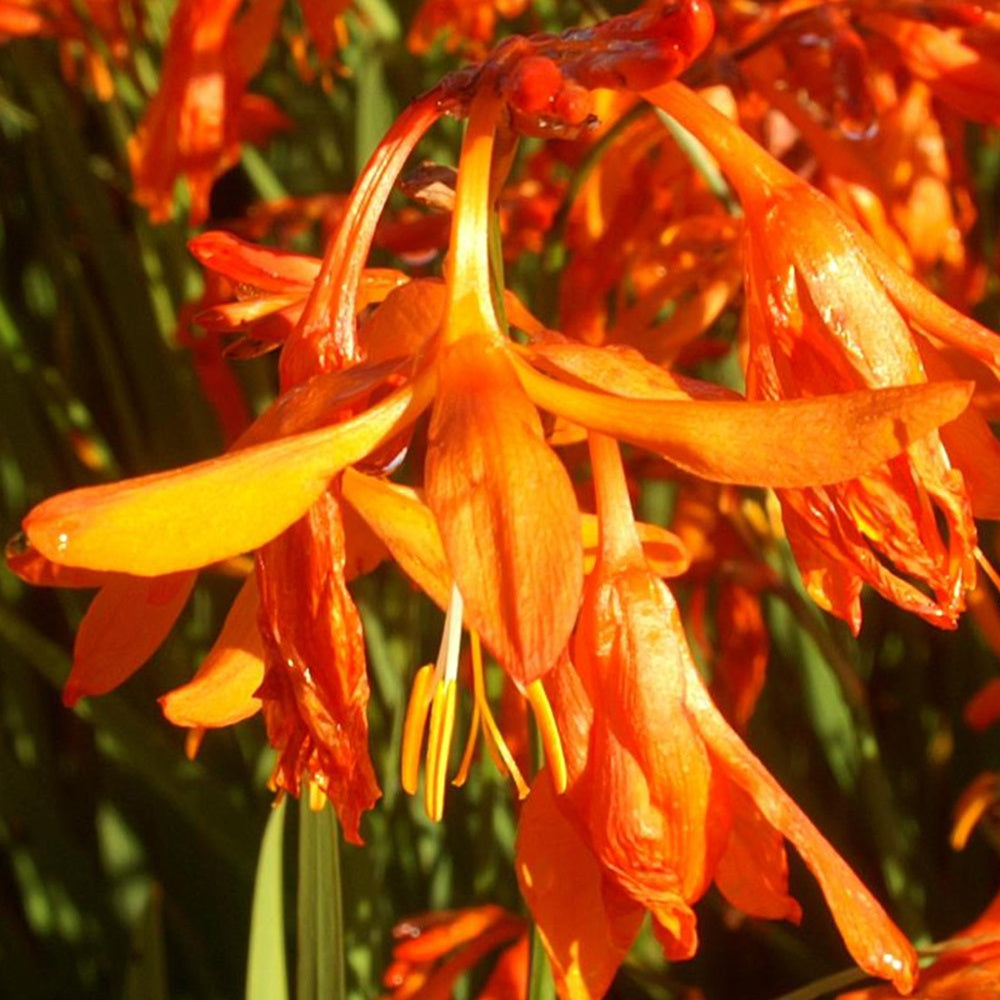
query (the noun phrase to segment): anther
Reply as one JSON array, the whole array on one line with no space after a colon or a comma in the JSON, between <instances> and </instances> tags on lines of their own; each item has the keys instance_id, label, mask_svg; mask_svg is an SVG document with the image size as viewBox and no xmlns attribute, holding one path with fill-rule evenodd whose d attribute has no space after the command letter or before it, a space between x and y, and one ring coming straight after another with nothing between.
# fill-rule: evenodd
<instances>
[{"instance_id":1,"label":"anther","mask_svg":"<svg viewBox=\"0 0 1000 1000\"><path fill-rule=\"evenodd\" d=\"M546 760L549 767L554 789L560 794L566 790L568 780L566 763L560 737L552 708L540 678L527 685L525 695L531 707L539 732Z\"/></svg>"}]
</instances>

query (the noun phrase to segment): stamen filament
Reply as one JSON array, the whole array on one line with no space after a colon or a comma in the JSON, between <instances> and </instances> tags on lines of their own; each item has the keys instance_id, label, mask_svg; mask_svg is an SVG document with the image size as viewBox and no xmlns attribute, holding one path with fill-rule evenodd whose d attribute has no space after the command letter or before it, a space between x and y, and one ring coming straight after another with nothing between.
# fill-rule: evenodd
<instances>
[{"instance_id":1,"label":"stamen filament","mask_svg":"<svg viewBox=\"0 0 1000 1000\"><path fill-rule=\"evenodd\" d=\"M462 787L467 781L479 735L481 714L478 702L474 702L473 711L466 743L458 771L452 781L453 787Z\"/></svg>"},{"instance_id":2,"label":"stamen filament","mask_svg":"<svg viewBox=\"0 0 1000 1000\"><path fill-rule=\"evenodd\" d=\"M530 790L500 731L492 712L486 695L481 645L478 634L472 630L470 634L472 657L473 688L475 704L479 707L484 738L494 760L501 772L509 774L515 785L519 799L525 798Z\"/></svg>"},{"instance_id":3,"label":"stamen filament","mask_svg":"<svg viewBox=\"0 0 1000 1000\"><path fill-rule=\"evenodd\" d=\"M979 547L977 546L974 551L974 558L998 592L1000 592L1000 575L992 565Z\"/></svg>"}]
</instances>

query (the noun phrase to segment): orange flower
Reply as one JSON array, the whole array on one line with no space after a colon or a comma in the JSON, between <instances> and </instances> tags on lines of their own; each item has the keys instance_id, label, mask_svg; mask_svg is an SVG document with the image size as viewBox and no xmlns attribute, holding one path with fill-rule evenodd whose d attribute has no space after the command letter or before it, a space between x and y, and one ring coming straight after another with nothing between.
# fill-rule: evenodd
<instances>
[{"instance_id":1,"label":"orange flower","mask_svg":"<svg viewBox=\"0 0 1000 1000\"><path fill-rule=\"evenodd\" d=\"M175 184L182 175L186 180L190 198L190 223L195 226L207 218L209 193L214 179L238 160L241 141L262 142L274 131L287 125L288 121L268 99L246 93L247 85L262 64L277 23L282 0L255 0L237 21L240 0L181 0L172 18L170 34L164 56L160 87L128 145L136 201L148 209L152 222L165 222L172 214Z\"/></svg>"},{"instance_id":2,"label":"orange flower","mask_svg":"<svg viewBox=\"0 0 1000 1000\"><path fill-rule=\"evenodd\" d=\"M598 563L588 580L571 658L563 661L548 682L565 750L569 781L565 796L553 798L546 773L540 776L523 810L518 838L518 875L554 968L562 997L601 997L634 937L645 910L652 915L656 935L669 959L691 958L697 947L696 919L691 907L713 880L732 904L754 916L798 920L799 907L788 895L783 838L790 839L820 883L848 949L862 967L909 990L916 974L916 954L858 879L727 724L713 704L690 657L677 608L667 587L648 570L636 531L616 443L596 435L590 438L602 539Z\"/></svg>"},{"instance_id":3,"label":"orange flower","mask_svg":"<svg viewBox=\"0 0 1000 1000\"><path fill-rule=\"evenodd\" d=\"M897 51L899 60L918 78L928 83L935 95L971 120L1000 125L1000 47L996 34L1000 21L1000 13L985 13L981 4L953 4L950 19L947 9L942 10L939 24L923 22L898 11L883 10L880 5L869 0L859 17L864 25L890 39Z\"/></svg>"},{"instance_id":4,"label":"orange flower","mask_svg":"<svg viewBox=\"0 0 1000 1000\"><path fill-rule=\"evenodd\" d=\"M341 473L360 462L384 470L399 454L420 414L431 409L424 486L436 539L397 488L354 506L386 546L406 532L396 522L404 508L417 534L405 542L434 599L453 608L434 683L441 692L431 756L447 743L449 694L463 625L482 638L518 687L538 693L536 711L546 711L540 683L567 646L581 600L583 552L579 514L568 472L544 438L539 409L656 451L695 474L722 481L797 488L856 476L963 411L969 396L966 385L952 382L773 404L748 402L682 383L626 355L517 345L508 337L495 307L487 237L494 193L505 168L495 135L508 110L528 123L563 113L567 91L617 78L638 86L677 71L690 56L698 4L643 12L600 27L614 59L588 48L579 34L509 46L484 66L448 80L404 112L362 174L294 327L283 335L280 397L222 457L185 468L63 494L40 505L23 521L29 547L18 559L37 578L60 576L51 564L112 574L98 598L101 606L123 607L122 589L162 611L127 624L131 655L113 662L83 659L74 666L73 696L107 690L139 666L179 612L197 569L256 550L256 578L237 602L216 648L191 686L166 701L165 710L188 726L220 725L263 707L279 756L273 783L297 793L304 782L331 795L350 838L377 792L367 766L364 723L365 681L355 613L344 581L354 562L341 524ZM446 282L409 282L388 295L368 325L370 358L356 328L365 258L393 180L421 134L448 107L470 113L459 167ZM252 269L251 286L267 295L247 301L245 317L296 304L303 292L303 260L241 248L229 264ZM361 537L361 565L379 556L369 534ZM439 762L434 767L432 814L440 810ZM378 317L392 317L391 336L378 342ZM122 617L92 610L105 630ZM173 576L169 600L162 600L158 578ZM531 317L519 315L517 323L538 329ZM261 635L247 638L255 616ZM226 256L235 244L215 241Z\"/></svg>"},{"instance_id":5,"label":"orange flower","mask_svg":"<svg viewBox=\"0 0 1000 1000\"><path fill-rule=\"evenodd\" d=\"M385 1000L429 1000L451 996L456 981L493 951L503 948L489 978L478 995L482 998L524 998L528 993L529 942L526 925L522 919L495 906L487 905L456 911L433 912L403 921L392 930L397 942L393 948L393 961L383 977L384 985L391 990Z\"/></svg>"},{"instance_id":6,"label":"orange flower","mask_svg":"<svg viewBox=\"0 0 1000 1000\"><path fill-rule=\"evenodd\" d=\"M760 399L810 398L835 389L927 383L950 372L938 345L942 343L966 351L1000 374L1000 340L935 297L894 264L867 236L852 226L824 196L784 168L731 123L681 86L672 83L648 95L692 130L718 158L740 195L747 219L745 326L750 343L747 370L748 395ZM819 489L780 491L785 527L811 595L822 606L843 618L857 631L861 623L860 590L868 582L890 600L941 626L954 626L975 578L976 533L971 515L994 517L1000 512L992 496L967 486L963 474L972 482L1000 474L1000 448L980 418L970 412L953 438L932 436L910 447L906 454L858 479ZM935 515L941 514L948 530L940 530Z\"/></svg>"}]
</instances>

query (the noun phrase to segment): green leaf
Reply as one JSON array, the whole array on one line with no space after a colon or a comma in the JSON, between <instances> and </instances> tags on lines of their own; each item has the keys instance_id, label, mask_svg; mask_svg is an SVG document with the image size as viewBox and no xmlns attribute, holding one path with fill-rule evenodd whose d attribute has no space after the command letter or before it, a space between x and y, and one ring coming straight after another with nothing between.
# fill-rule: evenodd
<instances>
[{"instance_id":1,"label":"green leaf","mask_svg":"<svg viewBox=\"0 0 1000 1000\"><path fill-rule=\"evenodd\" d=\"M307 801L309 795L304 795L300 804L296 1000L341 1000L345 995L343 928L339 857L338 830L332 810L327 803L320 812L312 810Z\"/></svg>"},{"instance_id":2,"label":"green leaf","mask_svg":"<svg viewBox=\"0 0 1000 1000\"><path fill-rule=\"evenodd\" d=\"M285 945L283 905L283 853L285 814L284 798L273 810L264 831L256 874L252 910L247 968L246 1000L288 1000L288 984Z\"/></svg>"},{"instance_id":3,"label":"green leaf","mask_svg":"<svg viewBox=\"0 0 1000 1000\"><path fill-rule=\"evenodd\" d=\"M145 911L133 933L123 993L123 1000L167 1000L168 994L162 908L162 891L154 885Z\"/></svg>"}]
</instances>

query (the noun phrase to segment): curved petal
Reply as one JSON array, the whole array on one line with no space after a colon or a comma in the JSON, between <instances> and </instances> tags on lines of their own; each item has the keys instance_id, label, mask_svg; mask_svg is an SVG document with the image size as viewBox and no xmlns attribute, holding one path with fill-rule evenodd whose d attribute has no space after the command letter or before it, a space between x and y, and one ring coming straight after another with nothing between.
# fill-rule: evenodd
<instances>
[{"instance_id":1,"label":"curved petal","mask_svg":"<svg viewBox=\"0 0 1000 1000\"><path fill-rule=\"evenodd\" d=\"M715 882L720 891L734 907L752 916L767 919L783 919L799 923L802 908L788 895L787 864L782 835L765 819L748 794L740 787L731 784L729 792L732 826L728 843L715 871Z\"/></svg>"},{"instance_id":2,"label":"curved petal","mask_svg":"<svg viewBox=\"0 0 1000 1000\"><path fill-rule=\"evenodd\" d=\"M7 544L4 555L8 568L22 580L35 586L44 586L87 589L100 587L109 581L109 573L64 566L48 559L32 546L23 533L18 533Z\"/></svg>"},{"instance_id":3,"label":"curved petal","mask_svg":"<svg viewBox=\"0 0 1000 1000\"><path fill-rule=\"evenodd\" d=\"M259 600L255 577L251 575L244 584L229 611L220 634L192 680L161 697L159 702L167 719L177 726L214 728L229 725L250 717L260 709L261 701L254 696L264 677L263 644L257 622Z\"/></svg>"},{"instance_id":4,"label":"curved petal","mask_svg":"<svg viewBox=\"0 0 1000 1000\"><path fill-rule=\"evenodd\" d=\"M683 541L673 532L656 524L645 522L636 522L636 528L642 544L643 554L650 571L662 578L678 576L686 572L691 566L691 556ZM596 514L581 513L581 522L586 572L590 572L597 558L599 542L599 523Z\"/></svg>"},{"instance_id":5,"label":"curved petal","mask_svg":"<svg viewBox=\"0 0 1000 1000\"><path fill-rule=\"evenodd\" d=\"M518 683L525 685L544 674L564 649L577 614L583 582L581 534L576 496L564 467L545 442L537 412L519 386L505 349L470 335L445 348L439 360L439 394L429 428L425 495L438 523L447 556L466 606L466 617Z\"/></svg>"},{"instance_id":6,"label":"curved petal","mask_svg":"<svg viewBox=\"0 0 1000 1000\"><path fill-rule=\"evenodd\" d=\"M539 407L592 429L656 452L687 471L714 481L776 487L799 487L828 484L855 478L887 460L940 425L956 418L967 407L972 391L971 383L951 382L855 392L775 403L736 401L624 399L558 383L519 361L516 369L529 396Z\"/></svg>"},{"instance_id":7,"label":"curved petal","mask_svg":"<svg viewBox=\"0 0 1000 1000\"><path fill-rule=\"evenodd\" d=\"M197 572L183 572L151 578L122 575L110 578L94 598L77 632L74 648L73 665L64 689L63 702L71 707L82 697L107 693L125 681L148 660L164 641L187 602L197 577Z\"/></svg>"},{"instance_id":8,"label":"curved petal","mask_svg":"<svg viewBox=\"0 0 1000 1000\"><path fill-rule=\"evenodd\" d=\"M446 298L446 289L443 281L436 279L418 279L392 290L359 331L359 341L370 363L403 356L416 357L440 327Z\"/></svg>"},{"instance_id":9,"label":"curved petal","mask_svg":"<svg viewBox=\"0 0 1000 1000\"><path fill-rule=\"evenodd\" d=\"M521 811L516 848L516 871L523 896L536 923L551 964L560 997L564 1000L595 1000L605 995L642 922L644 910L640 905L625 903L612 914L605 903L601 868L571 822L560 811L547 771L538 776Z\"/></svg>"},{"instance_id":10,"label":"curved petal","mask_svg":"<svg viewBox=\"0 0 1000 1000\"><path fill-rule=\"evenodd\" d=\"M577 343L534 344L526 354L537 367L564 375L600 391L627 398L669 400L718 399L742 400L740 396L728 388L674 373L650 361L632 348L620 345L594 346Z\"/></svg>"},{"instance_id":11,"label":"curved petal","mask_svg":"<svg viewBox=\"0 0 1000 1000\"><path fill-rule=\"evenodd\" d=\"M692 661L686 660L685 665L688 681L685 691L686 703L707 745L733 783L743 789L754 801L766 820L792 842L819 883L848 950L860 966L873 975L888 979L904 994L911 991L917 976L917 956L912 946L850 868L725 721L710 699Z\"/></svg>"},{"instance_id":12,"label":"curved petal","mask_svg":"<svg viewBox=\"0 0 1000 1000\"><path fill-rule=\"evenodd\" d=\"M43 502L26 516L22 527L33 545L49 559L66 565L151 576L205 565L258 547L291 525L317 500L335 474L366 455L385 438L412 422L429 397L429 378L398 391L371 410L341 424L251 447L176 470L141 477L114 484L74 490Z\"/></svg>"},{"instance_id":13,"label":"curved petal","mask_svg":"<svg viewBox=\"0 0 1000 1000\"><path fill-rule=\"evenodd\" d=\"M345 471L342 483L343 497L360 516L388 549L392 557L409 577L443 609L447 608L451 592L452 581L437 524L430 509L413 490L350 469Z\"/></svg>"},{"instance_id":14,"label":"curved petal","mask_svg":"<svg viewBox=\"0 0 1000 1000\"><path fill-rule=\"evenodd\" d=\"M209 231L189 240L188 248L202 266L237 283L251 286L255 289L282 295L304 297L319 274L321 263L319 259L263 246L243 240L230 233L221 231Z\"/></svg>"}]
</instances>

